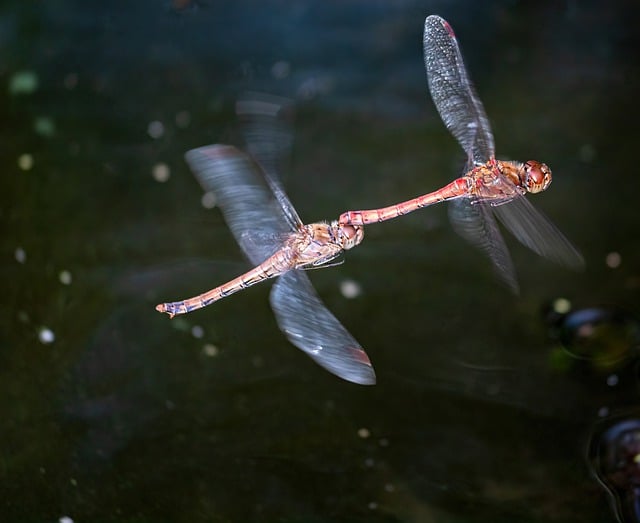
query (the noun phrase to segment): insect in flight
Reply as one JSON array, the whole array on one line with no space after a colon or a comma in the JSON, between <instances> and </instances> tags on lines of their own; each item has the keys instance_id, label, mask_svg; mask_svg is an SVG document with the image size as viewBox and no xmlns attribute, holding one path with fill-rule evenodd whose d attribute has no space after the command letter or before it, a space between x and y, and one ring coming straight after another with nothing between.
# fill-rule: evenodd
<instances>
[{"instance_id":1,"label":"insect in flight","mask_svg":"<svg viewBox=\"0 0 640 523\"><path fill-rule=\"evenodd\" d=\"M205 191L213 193L228 225L241 248L255 267L241 276L200 295L186 300L160 304L155 308L172 316L183 314L208 305L245 288L270 278L278 277L270 295L270 302L280 328L291 342L332 373L346 380L360 384L375 384L375 374L366 352L322 302L313 287L304 269L332 266L343 252L359 244L364 236L363 227L333 222L303 223L281 186L277 174L278 159L288 147L288 131L278 116L283 110L283 100L264 96L238 102L236 111L246 122L247 148L252 158L234 147L226 145L210 145L186 152L186 160Z\"/></svg>"},{"instance_id":2,"label":"insect in flight","mask_svg":"<svg viewBox=\"0 0 640 523\"><path fill-rule=\"evenodd\" d=\"M442 201L451 201L450 217L454 227L460 235L478 247L490 257L499 276L515 293L519 290L512 261L493 214L513 233L518 240L538 254L568 267L578 269L584 265L582 256L562 233L525 198L525 193L536 193L547 189L552 179L551 170L544 164L536 161L520 162L496 160L493 134L483 106L475 91L464 64L458 42L451 26L439 16L433 15L426 18L424 29L424 59L431 96L443 121L467 154L468 164L464 175L438 190L404 202L378 209L344 212L339 219L340 224L363 225L388 220Z\"/></svg>"}]
</instances>

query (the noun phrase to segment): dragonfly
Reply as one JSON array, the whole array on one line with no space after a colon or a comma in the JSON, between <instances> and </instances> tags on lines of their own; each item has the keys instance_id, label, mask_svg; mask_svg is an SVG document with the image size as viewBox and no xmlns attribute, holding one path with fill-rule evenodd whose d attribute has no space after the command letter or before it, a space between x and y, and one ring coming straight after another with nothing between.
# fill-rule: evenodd
<instances>
[{"instance_id":1,"label":"dragonfly","mask_svg":"<svg viewBox=\"0 0 640 523\"><path fill-rule=\"evenodd\" d=\"M281 154L277 132L282 133L282 127L277 125L277 114L283 106L270 98L257 98L238 105L238 113L254 121L247 134L249 156L231 145L210 145L188 151L184 157L205 192L213 192L227 224L241 248L255 267L242 275L209 291L189 299L156 305L156 310L173 316L187 313L214 303L230 295L271 278L279 277L270 292L270 302L279 326L290 342L330 372L346 380L359 384L375 384L376 378L372 365L364 349L322 302L313 287L305 270L336 265L343 252L357 246L364 238L363 226L340 224L336 221L304 224L282 188L276 174L276 156Z\"/></svg>"},{"instance_id":2,"label":"dragonfly","mask_svg":"<svg viewBox=\"0 0 640 523\"><path fill-rule=\"evenodd\" d=\"M491 260L499 278L517 294L518 285L514 266L495 219L494 214L520 242L540 255L570 268L579 269L584 263L582 256L565 236L525 198L525 194L542 192L548 188L552 180L552 172L546 164L532 160L524 162L496 160L493 134L482 103L477 95L464 64L458 41L450 24L436 14L425 19L423 40L425 65L430 93L443 122L467 154L467 165L462 176L438 190L401 203L378 209L346 212L339 217L339 224L364 225L388 220L443 201L451 201L449 212L454 229L464 238L482 250Z\"/></svg>"}]
</instances>

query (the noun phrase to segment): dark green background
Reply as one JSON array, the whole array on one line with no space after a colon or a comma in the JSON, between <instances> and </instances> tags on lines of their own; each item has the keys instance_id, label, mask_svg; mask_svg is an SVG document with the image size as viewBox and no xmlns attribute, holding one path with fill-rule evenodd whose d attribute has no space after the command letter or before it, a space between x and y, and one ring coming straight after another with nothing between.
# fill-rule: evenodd
<instances>
[{"instance_id":1,"label":"dark green background","mask_svg":"<svg viewBox=\"0 0 640 523\"><path fill-rule=\"evenodd\" d=\"M628 412L638 404L637 368L632 358L607 369L568 357L551 337L542 311L554 298L565 297L577 308L609 303L638 314L640 251L638 244L640 43L637 2L397 1L158 1L112 2L11 0L0 5L0 140L3 297L0 312L0 520L21 522L90 521L217 521L613 522L606 493L590 473L586 455L591 431L602 415ZM217 141L240 144L232 107L239 92L251 88L297 99L295 148L283 184L306 222L335 218L344 210L382 206L431 191L457 176L465 157L440 120L428 95L422 57L422 23L433 12L446 17L456 30L472 76L493 125L499 158L546 161L555 173L551 189L531 198L585 254L586 272L570 273L539 258L508 237L522 293L514 298L494 280L488 260L453 233L443 205L367 229L366 242L348 254L342 266L309 273L323 300L368 351L379 377L376 387L358 387L328 374L286 341L273 321L266 283L173 322L154 311L155 303L187 297L220 284L248 268L218 212L201 207L201 191L182 159L188 149ZM20 70L37 74L38 87L33 93L11 94L10 81ZM359 282L363 295L348 301L338 290L345 278ZM161 161L172 169L167 183L156 183L150 172ZM152 140L146 129L153 120L164 122L165 136ZM270 71L278 61L288 62L291 74L278 80ZM45 117L54 123L53 135L38 133L35 123ZM55 343L43 345L37 337L43 325L55 333ZM614 250L622 255L620 268L608 269L604 258ZM26 172L17 166L21 154L32 154L34 167ZM175 115L189 113L189 126L178 126ZM70 286L58 281L62 270L72 273ZM206 356L206 343L219 347L217 356ZM18 247L27 253L24 264L15 260ZM196 324L205 330L201 339L190 333Z\"/></svg>"}]
</instances>

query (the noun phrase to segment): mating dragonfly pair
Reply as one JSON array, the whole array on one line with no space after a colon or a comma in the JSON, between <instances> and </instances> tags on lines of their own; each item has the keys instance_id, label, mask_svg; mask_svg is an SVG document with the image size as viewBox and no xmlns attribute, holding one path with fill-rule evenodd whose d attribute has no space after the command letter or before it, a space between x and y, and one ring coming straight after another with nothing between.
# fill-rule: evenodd
<instances>
[{"instance_id":1,"label":"mating dragonfly pair","mask_svg":"<svg viewBox=\"0 0 640 523\"><path fill-rule=\"evenodd\" d=\"M304 224L280 185L277 174L278 147L288 140L286 134L277 122L282 106L273 100L259 99L238 103L238 115L251 123L247 128L247 148L251 158L232 146L220 145L206 146L187 152L186 160L205 191L213 191L227 223L240 246L255 268L223 285L190 299L157 305L156 309L173 317L206 306L231 294L272 277L279 276L269 298L279 326L291 342L332 373L346 380L360 384L375 384L375 373L366 352L322 302L314 290L304 269L329 266L345 251L362 242L365 225L391 219L442 201L452 201L451 219L458 232L490 257L500 278L517 293L518 286L513 264L493 214L525 245L540 255L569 267L578 268L583 264L582 257L560 231L531 205L523 195L545 190L551 182L551 171L545 164L534 161L524 163L496 160L493 136L482 104L476 94L464 65L460 49L452 27L443 19L434 15L426 18L424 30L424 58L431 95L443 121L469 157L465 174L437 191L381 209L345 212L335 221ZM268 188L260 180L262 175Z\"/></svg>"}]
</instances>

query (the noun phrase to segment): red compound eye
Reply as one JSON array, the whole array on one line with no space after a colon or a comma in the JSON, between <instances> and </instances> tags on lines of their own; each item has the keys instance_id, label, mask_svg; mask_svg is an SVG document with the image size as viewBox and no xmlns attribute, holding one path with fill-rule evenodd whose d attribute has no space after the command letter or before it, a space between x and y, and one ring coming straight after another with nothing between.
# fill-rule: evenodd
<instances>
[{"instance_id":1,"label":"red compound eye","mask_svg":"<svg viewBox=\"0 0 640 523\"><path fill-rule=\"evenodd\" d=\"M528 192L535 193L545 190L550 185L552 178L551 171L546 164L531 160L526 162L524 167L525 171L525 178L524 183Z\"/></svg>"}]
</instances>

